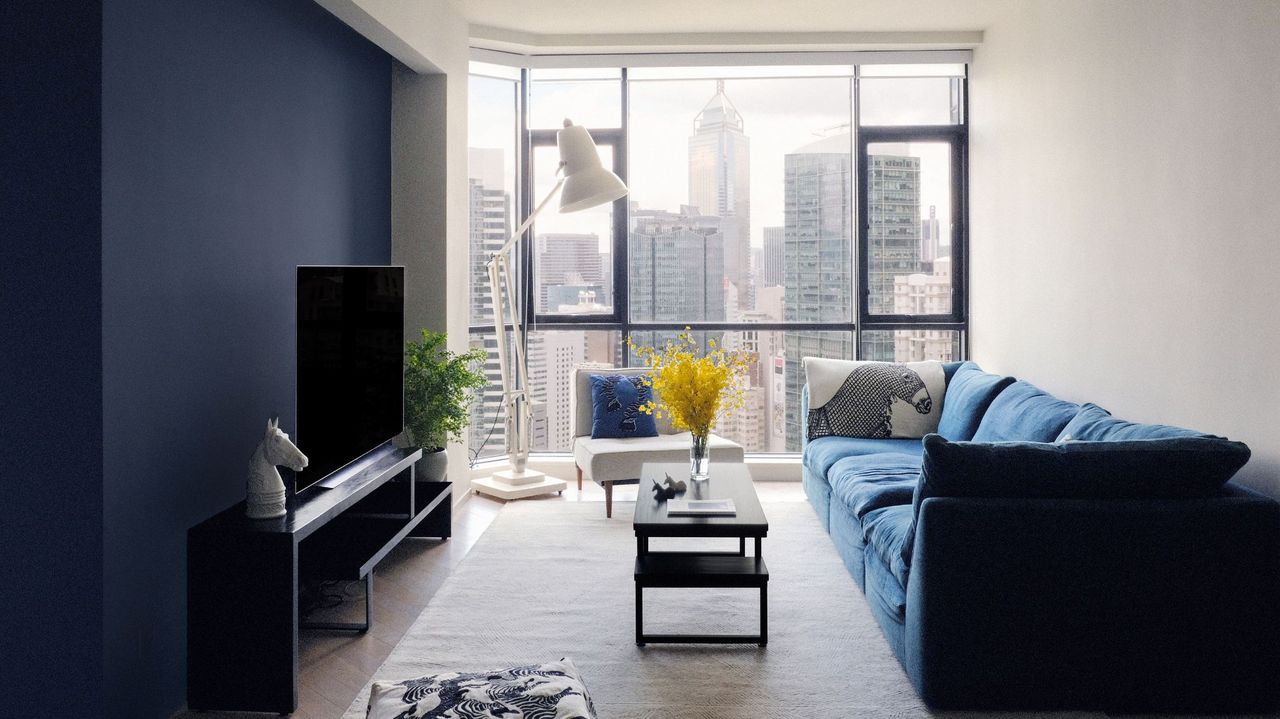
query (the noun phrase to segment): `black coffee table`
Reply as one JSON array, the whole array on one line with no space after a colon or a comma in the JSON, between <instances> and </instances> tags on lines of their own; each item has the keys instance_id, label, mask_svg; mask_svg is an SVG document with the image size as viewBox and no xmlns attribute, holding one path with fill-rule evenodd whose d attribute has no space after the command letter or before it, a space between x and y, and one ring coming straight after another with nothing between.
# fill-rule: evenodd
<instances>
[{"instance_id":1,"label":"black coffee table","mask_svg":"<svg viewBox=\"0 0 1280 719\"><path fill-rule=\"evenodd\" d=\"M761 554L762 539L768 534L768 524L745 464L717 463L711 467L711 478L697 485L689 479L686 464L647 464L643 465L633 524L637 542L637 556L635 566L636 607L636 642L640 646L650 643L692 643L767 644L767 586L769 575ZM647 587L706 588L758 588L760 592L760 620L759 635L735 635L645 634L643 627L643 589ZM668 516L665 502L657 502L653 497L652 478L662 480L666 475L685 480L689 488L676 499L734 499L736 515L706 517ZM739 537L739 550L726 552L699 551L691 552L650 551L649 540L655 537L713 538ZM754 538L754 555L749 557L746 552L746 538Z\"/></svg>"}]
</instances>

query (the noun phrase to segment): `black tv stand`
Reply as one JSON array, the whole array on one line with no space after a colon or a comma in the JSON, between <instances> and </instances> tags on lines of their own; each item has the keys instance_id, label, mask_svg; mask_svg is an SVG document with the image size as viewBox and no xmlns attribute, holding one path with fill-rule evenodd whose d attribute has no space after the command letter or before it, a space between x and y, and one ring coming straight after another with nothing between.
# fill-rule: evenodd
<instances>
[{"instance_id":1,"label":"black tv stand","mask_svg":"<svg viewBox=\"0 0 1280 719\"><path fill-rule=\"evenodd\" d=\"M418 480L413 467L422 450L396 448L389 442L342 469L345 481L324 491L307 490L290 498L285 517L260 521L245 518L243 501L188 530L187 548L188 646L188 707L193 710L229 710L291 713L297 708L298 628L367 632L372 620L373 573L375 566L406 537L448 538L451 534L451 482ZM363 580L366 593L366 610L364 623L300 623L298 604L299 581L314 579Z\"/></svg>"}]
</instances>

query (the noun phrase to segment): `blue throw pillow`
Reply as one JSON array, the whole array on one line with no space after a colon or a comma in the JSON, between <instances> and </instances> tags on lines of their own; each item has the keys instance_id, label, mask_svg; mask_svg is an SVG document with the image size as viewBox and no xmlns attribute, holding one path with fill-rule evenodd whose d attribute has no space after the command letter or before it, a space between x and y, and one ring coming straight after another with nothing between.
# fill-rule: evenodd
<instances>
[{"instance_id":1,"label":"blue throw pillow","mask_svg":"<svg viewBox=\"0 0 1280 719\"><path fill-rule=\"evenodd\" d=\"M1071 441L1112 441L1173 438L1180 437L1211 437L1212 435L1178 427L1158 424L1139 424L1118 419L1111 416L1110 412L1092 403L1086 403L1063 429L1056 439L1060 442Z\"/></svg>"},{"instance_id":2,"label":"blue throw pillow","mask_svg":"<svg viewBox=\"0 0 1280 719\"><path fill-rule=\"evenodd\" d=\"M1035 442L1051 442L1057 437L1063 428L1079 411L1079 405L1056 398L1024 380L1019 380L1000 392L990 404L983 416L977 430L971 438L973 442L999 442L1012 441Z\"/></svg>"},{"instance_id":3,"label":"blue throw pillow","mask_svg":"<svg viewBox=\"0 0 1280 719\"><path fill-rule=\"evenodd\" d=\"M589 375L592 397L592 438L617 438L656 437L658 433L654 415L640 411L640 407L652 399L652 389L646 382L646 377L641 375L628 376L614 375Z\"/></svg>"},{"instance_id":4,"label":"blue throw pillow","mask_svg":"<svg viewBox=\"0 0 1280 719\"><path fill-rule=\"evenodd\" d=\"M971 440L989 405L1000 392L1014 382L1014 378L994 375L985 372L974 362L966 362L957 368L947 383L942 410L937 430L940 435L951 440Z\"/></svg>"},{"instance_id":5,"label":"blue throw pillow","mask_svg":"<svg viewBox=\"0 0 1280 719\"><path fill-rule=\"evenodd\" d=\"M1245 444L1212 437L1185 437L1123 441L1046 443L1016 442L998 443L950 442L935 434L923 438L924 451L920 476L913 497L913 519L903 554L908 563L922 502L931 497L980 497L1093 500L1136 499L1183 499L1213 496L1248 460L1251 452Z\"/></svg>"}]
</instances>

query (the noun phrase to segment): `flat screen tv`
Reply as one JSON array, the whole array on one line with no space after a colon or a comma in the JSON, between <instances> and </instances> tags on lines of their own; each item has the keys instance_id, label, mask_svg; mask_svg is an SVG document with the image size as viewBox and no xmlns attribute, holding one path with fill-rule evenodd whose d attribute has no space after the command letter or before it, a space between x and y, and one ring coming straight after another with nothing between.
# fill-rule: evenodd
<instances>
[{"instance_id":1,"label":"flat screen tv","mask_svg":"<svg viewBox=\"0 0 1280 719\"><path fill-rule=\"evenodd\" d=\"M296 493L314 485L333 486L345 477L337 471L401 433L403 426L404 286L404 268L389 266L298 266L297 271L297 375L295 443L309 459L308 467L294 476Z\"/></svg>"}]
</instances>

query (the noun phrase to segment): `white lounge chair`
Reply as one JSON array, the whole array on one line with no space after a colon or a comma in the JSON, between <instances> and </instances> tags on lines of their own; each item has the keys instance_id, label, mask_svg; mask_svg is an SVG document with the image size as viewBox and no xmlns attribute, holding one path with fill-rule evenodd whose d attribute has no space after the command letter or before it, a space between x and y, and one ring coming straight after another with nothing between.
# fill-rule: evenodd
<instances>
[{"instance_id":1,"label":"white lounge chair","mask_svg":"<svg viewBox=\"0 0 1280 719\"><path fill-rule=\"evenodd\" d=\"M659 436L620 439L591 437L592 421L592 400L589 376L593 374L630 376L648 372L648 368L621 368L603 369L575 369L573 381L573 417L574 431L573 452L577 473L578 490L582 489L583 476L599 484L605 489L607 518L612 516L612 490L614 485L638 484L644 462L688 462L691 442L690 432L677 432L663 419L657 420ZM733 441L712 434L709 439L709 450L712 467L721 462L734 463L744 461L744 449Z\"/></svg>"}]
</instances>

